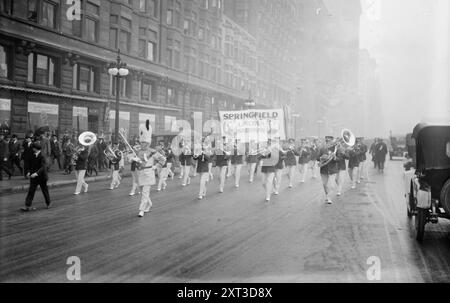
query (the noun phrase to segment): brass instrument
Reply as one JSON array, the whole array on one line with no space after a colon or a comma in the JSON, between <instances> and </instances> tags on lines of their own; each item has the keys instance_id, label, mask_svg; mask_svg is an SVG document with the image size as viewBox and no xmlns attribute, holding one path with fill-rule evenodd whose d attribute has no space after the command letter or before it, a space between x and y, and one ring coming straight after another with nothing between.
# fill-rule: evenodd
<instances>
[{"instance_id":1,"label":"brass instrument","mask_svg":"<svg viewBox=\"0 0 450 303\"><path fill-rule=\"evenodd\" d=\"M116 154L117 153L119 153L122 158L123 154L122 151L121 151L117 148L111 148L111 146L109 146L105 149L104 153L107 159L113 163L117 163L119 160Z\"/></svg>"},{"instance_id":2,"label":"brass instrument","mask_svg":"<svg viewBox=\"0 0 450 303\"><path fill-rule=\"evenodd\" d=\"M355 145L356 139L354 135L351 131L347 129L343 129L341 132L341 136L333 141L325 145L325 148L328 150L334 147L334 151L331 153L324 155L320 157L318 166L321 167L325 166L332 161L335 157L338 150L338 147L343 145L347 148L351 148Z\"/></svg>"},{"instance_id":3,"label":"brass instrument","mask_svg":"<svg viewBox=\"0 0 450 303\"><path fill-rule=\"evenodd\" d=\"M80 145L75 147L75 151L73 155L72 154L71 163L73 165L75 165L80 153L84 150L84 148L92 145L97 141L97 137L94 133L88 131L81 133L78 138L78 141Z\"/></svg>"}]
</instances>

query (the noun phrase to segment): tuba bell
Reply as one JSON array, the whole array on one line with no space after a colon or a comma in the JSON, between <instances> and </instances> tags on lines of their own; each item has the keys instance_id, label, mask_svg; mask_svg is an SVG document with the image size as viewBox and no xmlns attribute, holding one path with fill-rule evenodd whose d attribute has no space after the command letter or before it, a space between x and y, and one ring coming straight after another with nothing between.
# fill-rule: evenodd
<instances>
[{"instance_id":1,"label":"tuba bell","mask_svg":"<svg viewBox=\"0 0 450 303\"><path fill-rule=\"evenodd\" d=\"M94 133L87 131L82 133L81 133L78 138L79 143L84 146L88 146L92 145L97 141L97 137Z\"/></svg>"}]
</instances>

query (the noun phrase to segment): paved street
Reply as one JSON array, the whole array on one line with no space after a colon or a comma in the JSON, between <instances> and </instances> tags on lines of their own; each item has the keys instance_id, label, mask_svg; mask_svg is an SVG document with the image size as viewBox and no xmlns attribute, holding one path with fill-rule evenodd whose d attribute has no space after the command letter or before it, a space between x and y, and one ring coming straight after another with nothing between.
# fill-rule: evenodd
<instances>
[{"instance_id":1,"label":"paved street","mask_svg":"<svg viewBox=\"0 0 450 303\"><path fill-rule=\"evenodd\" d=\"M51 189L53 208L46 210L41 193L37 192L34 205L39 210L23 214L18 210L23 204L25 193L2 195L0 207L0 281L66 282L67 257L78 256L81 261L81 282L367 282L368 258L374 256L381 260L381 282L450 282L450 222L442 221L437 225L427 225L424 244L417 244L414 235L414 222L407 219L403 191L401 161L388 161L384 176L380 175L369 166L369 180L360 184L356 190L351 190L347 174L344 194L331 205L326 206L320 180L309 179L304 185L297 182L293 189L287 189L287 176L280 195L273 198L270 204L265 204L261 181L249 184L244 174L239 190L234 188L229 178L225 194L218 194L218 178L209 183L207 199L197 201L198 177L186 188L182 188L180 180L169 181L168 189L161 193L152 190L153 210L147 217L138 218L139 196L129 198L130 178L125 179L117 191L108 190L108 182L103 181L89 184L89 193L73 196L73 187L62 187Z\"/></svg>"}]
</instances>

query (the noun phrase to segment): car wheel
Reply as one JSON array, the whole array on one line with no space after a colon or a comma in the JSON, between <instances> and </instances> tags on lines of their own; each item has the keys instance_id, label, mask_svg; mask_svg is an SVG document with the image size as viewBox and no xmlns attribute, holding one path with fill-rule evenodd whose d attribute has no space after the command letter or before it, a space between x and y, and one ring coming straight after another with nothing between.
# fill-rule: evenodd
<instances>
[{"instance_id":1,"label":"car wheel","mask_svg":"<svg viewBox=\"0 0 450 303\"><path fill-rule=\"evenodd\" d=\"M416 240L419 242L422 242L423 240L425 228L425 226L427 222L428 209L417 208L417 213L415 219L416 236Z\"/></svg>"},{"instance_id":2,"label":"car wheel","mask_svg":"<svg viewBox=\"0 0 450 303\"><path fill-rule=\"evenodd\" d=\"M450 178L444 185L441 191L440 200L440 202L442 206L447 214L450 214Z\"/></svg>"}]
</instances>

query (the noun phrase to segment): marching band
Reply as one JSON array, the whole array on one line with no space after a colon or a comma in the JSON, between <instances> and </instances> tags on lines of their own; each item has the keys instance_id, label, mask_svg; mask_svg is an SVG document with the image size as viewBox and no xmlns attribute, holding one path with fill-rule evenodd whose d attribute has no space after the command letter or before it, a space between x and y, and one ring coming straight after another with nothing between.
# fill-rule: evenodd
<instances>
[{"instance_id":1,"label":"marching band","mask_svg":"<svg viewBox=\"0 0 450 303\"><path fill-rule=\"evenodd\" d=\"M300 183L306 183L307 172L311 170L311 178L315 179L319 170L324 190L326 203L332 204L331 195L334 188L338 197L342 194L345 171L347 171L351 182L351 189L355 189L364 177L367 148L362 137L357 138L348 130L343 130L340 137L326 136L323 143L318 137L303 138L297 143L295 139L291 138L284 142L280 142L279 138L269 139L264 144L251 141L247 144L242 144L238 141L231 141L224 137L211 140L209 136L202 138L201 142L191 144L190 138L182 139L179 144L179 155L175 155L174 150L159 143L154 150L151 146L152 138L152 129L148 119L139 129L139 138L133 147L128 143L123 133L119 132L122 145L125 149L120 150L118 142L107 147L104 153L112 169L111 191L120 185L120 169L126 159L131 165L132 186L129 195L134 197L136 193L141 196L138 216L142 217L151 210L153 204L150 195L151 186L157 185L157 191L165 190L168 186L167 181L170 176L173 180L174 173L171 168L178 157L180 167L181 186L188 186L191 181L191 166L195 166L195 174L200 176L198 200L206 199L207 185L213 178L213 167L218 167L219 194L224 192L227 177L234 175L234 187L239 188L242 165L246 164L249 172L249 183L253 183L257 174L261 175L266 203L270 202L272 194L279 195L285 171L289 181L288 188L294 188L295 173L298 169L300 176ZM88 185L84 180L88 156L88 151L97 139L94 133L86 132L80 135L79 144L71 160L76 168L77 183L75 191L76 196L83 190L88 192Z\"/></svg>"}]
</instances>

